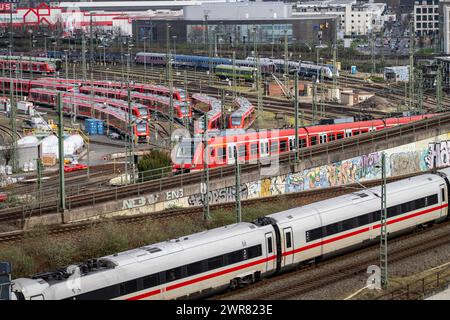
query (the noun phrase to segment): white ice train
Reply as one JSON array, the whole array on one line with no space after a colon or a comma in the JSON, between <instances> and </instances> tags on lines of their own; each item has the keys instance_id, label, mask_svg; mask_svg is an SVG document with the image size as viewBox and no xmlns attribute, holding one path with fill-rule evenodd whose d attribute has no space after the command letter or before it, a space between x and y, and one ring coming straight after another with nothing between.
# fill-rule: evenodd
<instances>
[{"instance_id":1,"label":"white ice train","mask_svg":"<svg viewBox=\"0 0 450 320\"><path fill-rule=\"evenodd\" d=\"M380 187L360 191L262 217L251 223L239 223L107 256L70 267L26 278L14 279L12 287L13 299L183 299L201 297L225 288L248 284L261 278L299 265L313 262L334 254L376 241L380 233ZM408 231L414 228L447 219L448 215L449 179L450 168L429 173L387 184L388 231L390 235Z\"/></svg>"}]
</instances>

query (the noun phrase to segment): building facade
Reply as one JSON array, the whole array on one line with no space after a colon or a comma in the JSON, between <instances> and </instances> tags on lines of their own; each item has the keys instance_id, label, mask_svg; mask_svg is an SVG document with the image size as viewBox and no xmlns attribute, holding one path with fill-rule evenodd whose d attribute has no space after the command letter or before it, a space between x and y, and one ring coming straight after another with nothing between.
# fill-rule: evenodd
<instances>
[{"instance_id":1,"label":"building facade","mask_svg":"<svg viewBox=\"0 0 450 320\"><path fill-rule=\"evenodd\" d=\"M416 0L414 6L413 12L414 20L414 26L416 35L421 36L430 36L434 37L439 35L439 0Z\"/></svg>"},{"instance_id":2,"label":"building facade","mask_svg":"<svg viewBox=\"0 0 450 320\"><path fill-rule=\"evenodd\" d=\"M370 34L372 32L379 32L385 20L383 16L387 8L386 3L361 3L356 0L326 0L322 1L303 1L293 5L294 15L305 15L310 14L315 15L319 14L324 15L338 15L339 18L338 29L344 36L358 36Z\"/></svg>"},{"instance_id":3,"label":"building facade","mask_svg":"<svg viewBox=\"0 0 450 320\"><path fill-rule=\"evenodd\" d=\"M329 43L333 41L336 30L337 15L306 15L296 16L292 15L292 6L281 2L246 2L242 3L206 4L199 6L191 6L183 8L183 16L178 17L156 18L152 19L140 18L133 19L133 33L137 41L148 39L153 42L162 43L166 41L167 25L170 25L170 33L171 41L178 43L205 44L207 35L210 43L218 42L229 46L256 43L267 44L278 44L284 40L286 34L289 43L304 43L310 46L323 43Z\"/></svg>"},{"instance_id":4,"label":"building facade","mask_svg":"<svg viewBox=\"0 0 450 320\"><path fill-rule=\"evenodd\" d=\"M441 0L439 3L439 32L440 48L442 53L446 54L450 54L450 0Z\"/></svg>"}]
</instances>

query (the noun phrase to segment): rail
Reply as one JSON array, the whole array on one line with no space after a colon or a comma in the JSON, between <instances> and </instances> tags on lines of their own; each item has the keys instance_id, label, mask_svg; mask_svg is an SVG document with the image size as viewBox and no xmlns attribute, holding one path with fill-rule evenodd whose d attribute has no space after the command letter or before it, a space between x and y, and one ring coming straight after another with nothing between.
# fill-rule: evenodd
<instances>
[{"instance_id":1,"label":"rail","mask_svg":"<svg viewBox=\"0 0 450 320\"><path fill-rule=\"evenodd\" d=\"M393 138L400 138L408 134L412 134L433 128L438 128L435 134L442 134L442 127L450 124L450 113L445 113L438 116L391 128L364 134L306 148L299 150L299 163L306 160L310 161L319 156L328 155L333 152L343 152L349 148L358 148L362 145L369 143L372 145L381 141L386 142ZM142 182L142 178L138 183L85 194L71 195L66 198L66 205L69 210L80 207L87 206L92 206L102 202L111 201L116 201L123 198L140 196L144 194L154 193L177 188L198 183L201 178L202 172L194 172L180 175L163 177L159 179ZM0 223L3 217L12 216L24 219L36 214L53 213L57 211L59 207L59 200L56 198L42 202L31 204L25 204L16 207L0 210ZM213 169L210 170L210 180L221 179L233 175L236 168L232 165ZM241 170L242 174L255 171L267 166L259 162L255 164L248 164L242 165ZM280 156L279 161L280 163L292 165L295 164L295 154L292 152ZM164 169L160 172L164 176Z\"/></svg>"}]
</instances>

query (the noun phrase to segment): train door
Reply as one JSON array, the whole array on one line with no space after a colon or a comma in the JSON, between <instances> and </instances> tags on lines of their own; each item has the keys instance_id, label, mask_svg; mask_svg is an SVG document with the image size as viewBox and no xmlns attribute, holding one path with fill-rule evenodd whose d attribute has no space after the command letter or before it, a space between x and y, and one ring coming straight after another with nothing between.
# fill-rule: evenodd
<instances>
[{"instance_id":1,"label":"train door","mask_svg":"<svg viewBox=\"0 0 450 320\"><path fill-rule=\"evenodd\" d=\"M227 163L229 164L233 164L235 163L235 159L237 155L236 152L236 144L234 143L228 143L227 148Z\"/></svg>"},{"instance_id":2,"label":"train door","mask_svg":"<svg viewBox=\"0 0 450 320\"><path fill-rule=\"evenodd\" d=\"M267 157L269 154L269 144L268 139L261 139L260 142L260 157Z\"/></svg>"},{"instance_id":3,"label":"train door","mask_svg":"<svg viewBox=\"0 0 450 320\"><path fill-rule=\"evenodd\" d=\"M319 142L320 144L328 142L327 141L327 135L326 133L323 133L319 134Z\"/></svg>"},{"instance_id":4,"label":"train door","mask_svg":"<svg viewBox=\"0 0 450 320\"><path fill-rule=\"evenodd\" d=\"M268 259L271 257L275 255L275 251L274 238L273 232L269 232L265 234L266 244L266 257L268 258L266 261L266 271L275 270L276 266L276 258L274 259Z\"/></svg>"},{"instance_id":5,"label":"train door","mask_svg":"<svg viewBox=\"0 0 450 320\"><path fill-rule=\"evenodd\" d=\"M448 203L447 194L445 186L445 184L441 184L440 186L441 196L442 199L441 204ZM447 215L447 213L448 207L443 207L441 210L441 217L443 217Z\"/></svg>"},{"instance_id":6,"label":"train door","mask_svg":"<svg viewBox=\"0 0 450 320\"><path fill-rule=\"evenodd\" d=\"M288 137L289 141L289 151L293 151L295 148L295 136L290 136Z\"/></svg>"},{"instance_id":7,"label":"train door","mask_svg":"<svg viewBox=\"0 0 450 320\"><path fill-rule=\"evenodd\" d=\"M284 241L283 242L283 251L282 249L283 255L283 266L289 265L293 263L294 259L293 249L294 249L292 228L288 227L283 229L283 237Z\"/></svg>"},{"instance_id":8,"label":"train door","mask_svg":"<svg viewBox=\"0 0 450 320\"><path fill-rule=\"evenodd\" d=\"M345 138L351 137L352 135L352 130L350 129L345 129Z\"/></svg>"}]
</instances>

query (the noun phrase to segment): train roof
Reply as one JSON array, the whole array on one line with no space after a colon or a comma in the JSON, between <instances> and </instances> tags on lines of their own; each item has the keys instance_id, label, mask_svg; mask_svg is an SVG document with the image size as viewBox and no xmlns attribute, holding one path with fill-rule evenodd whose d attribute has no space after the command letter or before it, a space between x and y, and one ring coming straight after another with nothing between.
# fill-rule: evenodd
<instances>
[{"instance_id":1,"label":"train roof","mask_svg":"<svg viewBox=\"0 0 450 320\"><path fill-rule=\"evenodd\" d=\"M247 113L253 111L255 108L250 102L249 100L243 97L237 97L234 101L239 107L240 108L233 112L231 116L242 116Z\"/></svg>"},{"instance_id":2,"label":"train roof","mask_svg":"<svg viewBox=\"0 0 450 320\"><path fill-rule=\"evenodd\" d=\"M229 238L236 237L246 234L251 230L255 230L258 228L252 223L243 222L222 227L204 231L195 234L184 236L179 238L144 246L139 248L118 253L100 258L101 261L107 261L118 267L145 260L152 259L203 245L221 241Z\"/></svg>"}]
</instances>

